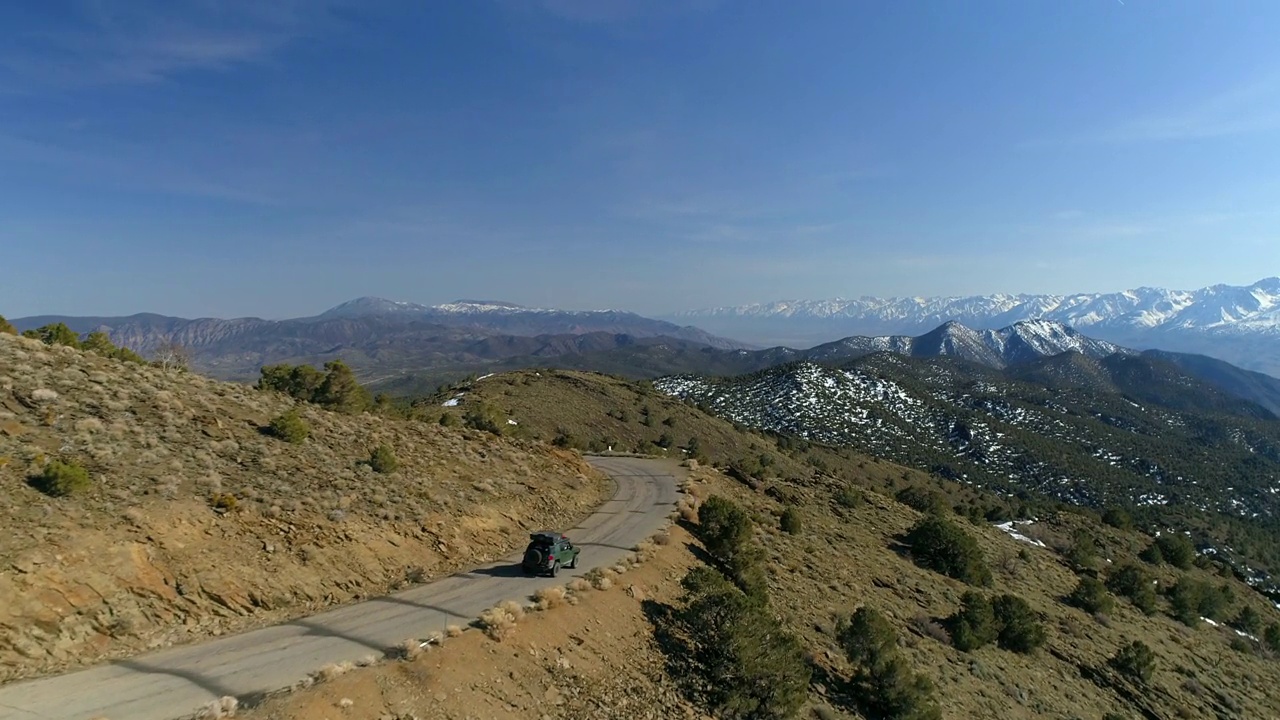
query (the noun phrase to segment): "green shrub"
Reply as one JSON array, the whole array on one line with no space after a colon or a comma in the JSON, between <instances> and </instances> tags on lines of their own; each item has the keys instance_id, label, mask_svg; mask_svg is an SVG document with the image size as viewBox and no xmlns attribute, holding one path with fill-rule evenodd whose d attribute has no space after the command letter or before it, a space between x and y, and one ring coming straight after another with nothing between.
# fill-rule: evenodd
<instances>
[{"instance_id":1,"label":"green shrub","mask_svg":"<svg viewBox=\"0 0 1280 720\"><path fill-rule=\"evenodd\" d=\"M1002 594L994 599L992 604L999 630L997 638L1000 647L1019 653L1030 653L1043 644L1046 639L1046 633L1038 617L1026 601L1020 597L1009 594Z\"/></svg>"},{"instance_id":2,"label":"green shrub","mask_svg":"<svg viewBox=\"0 0 1280 720\"><path fill-rule=\"evenodd\" d=\"M228 493L214 493L210 498L210 506L217 510L224 512L234 512L238 507L238 500L234 494Z\"/></svg>"},{"instance_id":3,"label":"green shrub","mask_svg":"<svg viewBox=\"0 0 1280 720\"><path fill-rule=\"evenodd\" d=\"M695 533L709 553L717 560L723 563L729 563L751 539L753 526L750 516L735 503L719 495L714 495L706 500L699 509Z\"/></svg>"},{"instance_id":4,"label":"green shrub","mask_svg":"<svg viewBox=\"0 0 1280 720\"><path fill-rule=\"evenodd\" d=\"M1083 530L1079 530L1074 534L1072 542L1065 554L1066 559L1074 570L1078 571L1093 569L1097 562L1098 550L1096 542L1091 534Z\"/></svg>"},{"instance_id":5,"label":"green shrub","mask_svg":"<svg viewBox=\"0 0 1280 720\"><path fill-rule=\"evenodd\" d=\"M460 419L456 414L446 411L441 414L439 422L440 425L446 427L457 427L462 424Z\"/></svg>"},{"instance_id":6,"label":"green shrub","mask_svg":"<svg viewBox=\"0 0 1280 720\"><path fill-rule=\"evenodd\" d=\"M962 598L962 607L948 620L953 644L959 651L970 652L976 650L996 640L999 630L992 605L983 594L975 591L967 591Z\"/></svg>"},{"instance_id":7,"label":"green shrub","mask_svg":"<svg viewBox=\"0 0 1280 720\"><path fill-rule=\"evenodd\" d=\"M1272 653L1280 653L1280 622L1272 622L1265 630L1263 636L1263 643Z\"/></svg>"},{"instance_id":8,"label":"green shrub","mask_svg":"<svg viewBox=\"0 0 1280 720\"><path fill-rule=\"evenodd\" d=\"M73 461L63 461L53 460L40 473L30 478L29 483L38 490L53 497L62 497L82 493L90 488L90 479L87 469Z\"/></svg>"},{"instance_id":9,"label":"green shrub","mask_svg":"<svg viewBox=\"0 0 1280 720\"><path fill-rule=\"evenodd\" d=\"M1140 567L1131 563L1120 567L1107 578L1107 587L1115 594L1127 598L1141 611L1147 615L1153 615L1156 611L1156 595L1152 578Z\"/></svg>"},{"instance_id":10,"label":"green shrub","mask_svg":"<svg viewBox=\"0 0 1280 720\"><path fill-rule=\"evenodd\" d=\"M1125 530L1129 530L1133 528L1134 522L1131 514L1126 509L1119 507L1113 506L1106 508L1102 516L1103 522L1118 529Z\"/></svg>"},{"instance_id":11,"label":"green shrub","mask_svg":"<svg viewBox=\"0 0 1280 720\"><path fill-rule=\"evenodd\" d=\"M947 514L951 509L945 498L938 492L915 486L909 486L897 492L894 499L921 512L932 514L943 515Z\"/></svg>"},{"instance_id":12,"label":"green shrub","mask_svg":"<svg viewBox=\"0 0 1280 720\"><path fill-rule=\"evenodd\" d=\"M1247 638L1239 636L1231 637L1229 645L1235 651L1246 654L1255 654L1256 650L1255 643Z\"/></svg>"},{"instance_id":13,"label":"green shrub","mask_svg":"<svg viewBox=\"0 0 1280 720\"><path fill-rule=\"evenodd\" d=\"M79 335L62 322L45 325L39 328L21 333L25 337L37 339L48 345L62 345L76 348L80 347Z\"/></svg>"},{"instance_id":14,"label":"green shrub","mask_svg":"<svg viewBox=\"0 0 1280 720\"><path fill-rule=\"evenodd\" d=\"M942 716L934 698L933 685L928 679L913 672L898 648L897 634L884 616L873 608L863 606L837 628L837 637L849 661L856 669L855 681L862 686L862 696L866 705L876 714L888 720L937 720Z\"/></svg>"},{"instance_id":15,"label":"green shrub","mask_svg":"<svg viewBox=\"0 0 1280 720\"><path fill-rule=\"evenodd\" d=\"M1197 627L1202 617L1206 617L1219 622L1224 619L1234 598L1229 586L1224 584L1216 588L1207 581L1184 576L1168 591L1173 616L1188 626Z\"/></svg>"},{"instance_id":16,"label":"green shrub","mask_svg":"<svg viewBox=\"0 0 1280 720\"><path fill-rule=\"evenodd\" d=\"M729 579L748 597L763 604L768 603L768 591L767 574L765 570L765 553L757 544L747 543L736 551L725 567L725 572Z\"/></svg>"},{"instance_id":17,"label":"green shrub","mask_svg":"<svg viewBox=\"0 0 1280 720\"><path fill-rule=\"evenodd\" d=\"M849 509L855 509L861 506L865 501L865 494L861 489L851 485L846 485L836 492L834 499L837 505Z\"/></svg>"},{"instance_id":18,"label":"green shrub","mask_svg":"<svg viewBox=\"0 0 1280 720\"><path fill-rule=\"evenodd\" d=\"M1250 606L1246 605L1240 611L1231 623L1233 627L1246 633L1256 636L1262 629L1262 618L1260 614Z\"/></svg>"},{"instance_id":19,"label":"green shrub","mask_svg":"<svg viewBox=\"0 0 1280 720\"><path fill-rule=\"evenodd\" d=\"M1116 655L1110 659L1109 664L1119 672L1133 680L1146 683L1151 680L1155 667L1155 656L1151 648L1141 641L1134 641L1119 650Z\"/></svg>"},{"instance_id":20,"label":"green shrub","mask_svg":"<svg viewBox=\"0 0 1280 720\"><path fill-rule=\"evenodd\" d=\"M1180 569L1190 569L1194 563L1196 556L1194 547L1186 536L1179 534L1170 534L1166 533L1156 538L1151 545L1140 555L1143 560L1153 564L1168 563Z\"/></svg>"},{"instance_id":21,"label":"green shrub","mask_svg":"<svg viewBox=\"0 0 1280 720\"><path fill-rule=\"evenodd\" d=\"M264 390L272 390L285 393L299 400L321 405L331 410L351 414L359 413L372 407L374 402L370 392L359 383L350 367L339 359L324 364L324 373L309 365L292 366L285 364L265 366L261 368L257 388Z\"/></svg>"},{"instance_id":22,"label":"green shrub","mask_svg":"<svg viewBox=\"0 0 1280 720\"><path fill-rule=\"evenodd\" d=\"M1095 578L1085 577L1080 580L1077 586L1067 597L1067 602L1071 605L1089 613L1103 613L1110 612L1114 604L1112 597L1108 594L1106 587L1103 582Z\"/></svg>"},{"instance_id":23,"label":"green shrub","mask_svg":"<svg viewBox=\"0 0 1280 720\"><path fill-rule=\"evenodd\" d=\"M487 432L496 435L502 435L506 426L504 414L491 404L481 401L469 407L463 418L463 422L466 427Z\"/></svg>"},{"instance_id":24,"label":"green shrub","mask_svg":"<svg viewBox=\"0 0 1280 720\"><path fill-rule=\"evenodd\" d=\"M907 540L911 545L911 553L914 561L921 566L974 585L991 585L992 575L982 552L975 539L954 523L937 515L928 515L908 532Z\"/></svg>"},{"instance_id":25,"label":"green shrub","mask_svg":"<svg viewBox=\"0 0 1280 720\"><path fill-rule=\"evenodd\" d=\"M1139 558L1145 562L1154 565L1159 565L1164 562L1163 557L1157 544L1154 541L1139 553Z\"/></svg>"},{"instance_id":26,"label":"green shrub","mask_svg":"<svg viewBox=\"0 0 1280 720\"><path fill-rule=\"evenodd\" d=\"M722 718L786 718L794 716L807 699L811 673L799 640L785 629L765 607L744 594L713 569L701 566L689 572L681 582L685 592L679 619L694 646L693 654L710 690L711 701Z\"/></svg>"},{"instance_id":27,"label":"green shrub","mask_svg":"<svg viewBox=\"0 0 1280 720\"><path fill-rule=\"evenodd\" d=\"M17 335L18 333L15 327L2 315L0 315L0 334L6 334Z\"/></svg>"},{"instance_id":28,"label":"green shrub","mask_svg":"<svg viewBox=\"0 0 1280 720\"><path fill-rule=\"evenodd\" d=\"M118 347L113 344L106 333L100 331L96 331L88 334L80 347L84 350L91 351L103 357L141 364L145 364L145 359L128 348Z\"/></svg>"},{"instance_id":29,"label":"green shrub","mask_svg":"<svg viewBox=\"0 0 1280 720\"><path fill-rule=\"evenodd\" d=\"M381 473L392 473L398 468L398 462L393 450L389 445L383 443L378 446L371 453L368 463L371 468L376 472Z\"/></svg>"},{"instance_id":30,"label":"green shrub","mask_svg":"<svg viewBox=\"0 0 1280 720\"><path fill-rule=\"evenodd\" d=\"M290 443L302 443L309 435L311 429L295 408L287 412L275 418L270 422L269 429L273 436Z\"/></svg>"},{"instance_id":31,"label":"green shrub","mask_svg":"<svg viewBox=\"0 0 1280 720\"><path fill-rule=\"evenodd\" d=\"M799 534L802 530L802 519L798 510L794 507L789 506L783 512L780 517L780 528L785 532L789 534Z\"/></svg>"}]
</instances>

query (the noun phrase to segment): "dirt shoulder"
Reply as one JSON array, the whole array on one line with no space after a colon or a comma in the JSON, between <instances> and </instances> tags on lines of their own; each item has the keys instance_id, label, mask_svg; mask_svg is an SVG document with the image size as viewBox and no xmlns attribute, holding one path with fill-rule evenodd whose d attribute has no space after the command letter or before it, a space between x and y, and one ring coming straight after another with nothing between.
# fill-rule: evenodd
<instances>
[{"instance_id":1,"label":"dirt shoulder","mask_svg":"<svg viewBox=\"0 0 1280 720\"><path fill-rule=\"evenodd\" d=\"M0 683L259 627L421 582L501 557L521 545L530 529L570 527L605 499L613 486L574 453L479 432L371 415L340 415L241 385L111 360L0 334L0 522L7 532L0 534ZM67 497L46 496L28 482L54 460L74 462L88 469L88 488ZM312 430L303 443L286 443L261 431L272 419L295 407ZM394 472L376 473L364 462L379 443L393 447L399 466Z\"/></svg>"}]
</instances>

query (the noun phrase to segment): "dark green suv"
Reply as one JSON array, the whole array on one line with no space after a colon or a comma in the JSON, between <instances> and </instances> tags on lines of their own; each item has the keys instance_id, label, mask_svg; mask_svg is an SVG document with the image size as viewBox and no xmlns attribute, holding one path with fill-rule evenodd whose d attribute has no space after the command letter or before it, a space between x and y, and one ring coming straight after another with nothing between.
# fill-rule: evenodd
<instances>
[{"instance_id":1,"label":"dark green suv","mask_svg":"<svg viewBox=\"0 0 1280 720\"><path fill-rule=\"evenodd\" d=\"M522 562L522 567L526 574L533 575L538 574L557 575L561 567L576 568L580 549L572 544L567 536L553 531L539 531L530 534L531 541L527 547Z\"/></svg>"}]
</instances>

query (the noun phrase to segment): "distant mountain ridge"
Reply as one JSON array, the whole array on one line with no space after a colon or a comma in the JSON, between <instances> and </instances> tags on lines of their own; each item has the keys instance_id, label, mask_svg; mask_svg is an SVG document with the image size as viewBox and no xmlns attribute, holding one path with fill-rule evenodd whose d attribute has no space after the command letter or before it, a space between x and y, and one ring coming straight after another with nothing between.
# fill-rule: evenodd
<instances>
[{"instance_id":1,"label":"distant mountain ridge","mask_svg":"<svg viewBox=\"0 0 1280 720\"><path fill-rule=\"evenodd\" d=\"M847 335L919 334L951 320L976 329L995 329L1030 320L1047 320L1069 326L1094 337L1130 347L1204 353L1249 369L1280 375L1280 277L1268 277L1248 286L1217 285L1188 291L1146 287L1118 292L1059 295L1000 294L960 297L917 297L802 300L688 311L671 317L678 322L694 322L710 331L756 342L804 344Z\"/></svg>"},{"instance_id":2,"label":"distant mountain ridge","mask_svg":"<svg viewBox=\"0 0 1280 720\"><path fill-rule=\"evenodd\" d=\"M261 365L282 362L320 362L341 357L371 378L412 368L441 366L482 365L507 356L497 349L506 348L508 353L550 357L558 353L597 352L655 338L721 349L739 348L743 345L699 330L620 311L568 311L528 308L496 301L460 301L434 307L365 296L345 302L316 316L284 320L199 318L189 319L145 313L124 317L36 316L11 321L21 331L60 321L79 333L103 330L116 343L148 356L164 343L174 341L187 347L197 368L223 379L255 378Z\"/></svg>"},{"instance_id":3,"label":"distant mountain ridge","mask_svg":"<svg viewBox=\"0 0 1280 720\"><path fill-rule=\"evenodd\" d=\"M1049 358L1076 356L1094 361L1112 357L1149 357L1162 360L1234 397L1256 404L1280 416L1280 379L1243 369L1207 356L1159 351L1139 351L1089 337L1061 324L1046 321L1025 321L997 330L975 330L953 321L918 336L851 337L803 350L779 346L762 350L718 349L692 342L655 338L569 353L512 354L491 365L487 371L542 367L602 372L640 379L652 379L667 375L734 376L798 362L838 365L880 352L919 358L949 357L994 369L1013 368ZM466 373L452 367L449 374L415 371L400 375L388 389L398 394L418 394L431 391L442 381L451 381Z\"/></svg>"}]
</instances>

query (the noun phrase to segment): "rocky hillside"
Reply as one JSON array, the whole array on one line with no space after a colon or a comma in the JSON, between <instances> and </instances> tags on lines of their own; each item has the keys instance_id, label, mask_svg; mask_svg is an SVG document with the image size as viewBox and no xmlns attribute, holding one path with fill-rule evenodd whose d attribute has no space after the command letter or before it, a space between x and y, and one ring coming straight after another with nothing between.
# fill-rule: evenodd
<instances>
[{"instance_id":1,"label":"rocky hillside","mask_svg":"<svg viewBox=\"0 0 1280 720\"><path fill-rule=\"evenodd\" d=\"M887 354L867 356L839 369L801 363L734 378L671 377L654 382L659 390L699 404L716 414L754 428L793 435L817 443L849 447L945 477L979 485L1004 494L1034 494L1089 507L1124 506L1156 527L1171 526L1197 530L1201 539L1248 555L1256 567L1274 574L1279 569L1280 511L1275 488L1280 487L1280 422L1261 407L1235 399L1179 372L1174 366L1144 357L1114 355L1098 360L1072 353L1001 371L942 358L914 359Z\"/></svg>"},{"instance_id":2,"label":"rocky hillside","mask_svg":"<svg viewBox=\"0 0 1280 720\"><path fill-rule=\"evenodd\" d=\"M521 544L528 528L570 526L601 500L605 483L573 453L475 431L371 415L339 415L277 394L126 362L0 333L0 559L0 681L26 677L291 618L493 559ZM308 438L292 444L264 430L270 422L293 408L309 428ZM368 462L379 444L391 449L396 467Z\"/></svg>"}]
</instances>

